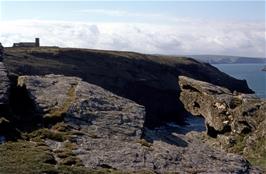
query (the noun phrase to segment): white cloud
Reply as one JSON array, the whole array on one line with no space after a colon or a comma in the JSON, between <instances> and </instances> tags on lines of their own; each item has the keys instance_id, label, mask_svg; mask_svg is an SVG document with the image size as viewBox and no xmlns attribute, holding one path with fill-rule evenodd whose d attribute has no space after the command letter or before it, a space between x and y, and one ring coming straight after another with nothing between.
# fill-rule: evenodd
<instances>
[{"instance_id":1,"label":"white cloud","mask_svg":"<svg viewBox=\"0 0 266 174\"><path fill-rule=\"evenodd\" d=\"M17 21L1 22L0 35L0 41L6 46L11 46L13 42L30 41L37 37L41 37L41 45L55 45L63 47L76 47L102 49L123 50L142 52L146 53L175 54L224 54L231 55L254 56L265 57L265 46L266 36L264 23L222 22L217 22L183 19L181 20L177 19L174 23L170 25L149 24L139 23L95 23L75 22L53 21L23 20Z\"/></svg>"}]
</instances>

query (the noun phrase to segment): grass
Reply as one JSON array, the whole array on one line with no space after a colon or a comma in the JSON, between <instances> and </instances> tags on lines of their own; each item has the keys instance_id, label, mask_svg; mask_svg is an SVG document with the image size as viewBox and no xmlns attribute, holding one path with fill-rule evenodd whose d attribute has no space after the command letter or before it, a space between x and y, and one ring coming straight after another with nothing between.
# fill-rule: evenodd
<instances>
[{"instance_id":1,"label":"grass","mask_svg":"<svg viewBox=\"0 0 266 174\"><path fill-rule=\"evenodd\" d=\"M243 154L243 151L246 145L245 138L244 136L238 135L237 137L236 135L235 143L230 150L231 151L238 154Z\"/></svg>"},{"instance_id":2,"label":"grass","mask_svg":"<svg viewBox=\"0 0 266 174\"><path fill-rule=\"evenodd\" d=\"M15 174L19 173L22 174L48 173L53 173L53 171L55 171L54 165L55 161L52 154L44 148L39 147L34 143L29 142L25 141L19 141L17 142L8 142L4 144L0 145L0 168L1 174L6 174L10 173Z\"/></svg>"},{"instance_id":3,"label":"grass","mask_svg":"<svg viewBox=\"0 0 266 174\"><path fill-rule=\"evenodd\" d=\"M3 174L47 174L103 174L107 173L114 174L125 174L128 172L122 172L117 170L111 169L90 169L86 168L80 164L80 160L71 154L65 154L64 158L60 164L56 163L52 153L46 146L37 143L26 141L18 141L16 142L8 142L0 145L0 173ZM134 173L151 173L149 172L139 171Z\"/></svg>"},{"instance_id":4,"label":"grass","mask_svg":"<svg viewBox=\"0 0 266 174\"><path fill-rule=\"evenodd\" d=\"M253 145L251 149L248 150L247 154L244 154L251 163L252 164L261 167L266 173L266 141L265 137L260 137L260 138L256 140L256 141Z\"/></svg>"},{"instance_id":5,"label":"grass","mask_svg":"<svg viewBox=\"0 0 266 174\"><path fill-rule=\"evenodd\" d=\"M57 141L62 142L68 139L69 134L65 132L61 132L52 130L45 128L41 129L40 129L32 132L26 135L26 137L27 137L34 140L39 139L37 140L42 139L47 139L45 138Z\"/></svg>"},{"instance_id":6,"label":"grass","mask_svg":"<svg viewBox=\"0 0 266 174\"><path fill-rule=\"evenodd\" d=\"M103 174L107 173L112 174L126 174L130 172L123 172L118 170L112 169L88 169L83 166L79 166L79 160L72 155L68 156L64 159L62 163L57 164L50 150L43 146L39 146L36 143L27 141L20 141L16 142L9 142L0 145L0 173L3 174L63 174ZM134 172L135 173L146 174L150 174L153 172L145 171Z\"/></svg>"}]
</instances>

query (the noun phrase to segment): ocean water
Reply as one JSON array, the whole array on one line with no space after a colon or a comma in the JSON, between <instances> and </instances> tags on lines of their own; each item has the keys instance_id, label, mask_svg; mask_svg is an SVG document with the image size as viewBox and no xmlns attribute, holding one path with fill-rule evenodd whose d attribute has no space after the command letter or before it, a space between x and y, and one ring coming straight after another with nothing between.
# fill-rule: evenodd
<instances>
[{"instance_id":1,"label":"ocean water","mask_svg":"<svg viewBox=\"0 0 266 174\"><path fill-rule=\"evenodd\" d=\"M266 65L264 64L214 64L212 65L216 67L220 70L238 79L243 79L247 80L248 85L255 93L258 97L266 99L266 71L262 71L262 68Z\"/></svg>"}]
</instances>

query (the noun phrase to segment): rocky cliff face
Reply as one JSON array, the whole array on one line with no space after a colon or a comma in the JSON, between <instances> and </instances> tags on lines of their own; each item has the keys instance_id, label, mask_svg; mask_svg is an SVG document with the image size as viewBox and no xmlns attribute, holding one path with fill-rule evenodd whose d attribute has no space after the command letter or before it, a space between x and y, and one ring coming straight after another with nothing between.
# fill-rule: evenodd
<instances>
[{"instance_id":1,"label":"rocky cliff face","mask_svg":"<svg viewBox=\"0 0 266 174\"><path fill-rule=\"evenodd\" d=\"M51 174L68 173L128 173L132 172L165 173L169 172L186 173L262 173L259 169L252 166L243 156L226 152L209 143L209 138L199 132L192 131L201 129L195 129L189 124L181 126L172 123L184 118L184 107L181 101L185 103L185 108L191 112L205 116L209 134L226 139L230 143L237 138L241 138L247 148L244 153L255 154L254 158L263 154L263 146L256 144L255 149L248 145L264 140L265 121L258 125L260 116L253 116L263 112L264 104L248 95L243 99L234 91L251 92L244 81L234 79L209 65L185 58L144 55L136 53L107 51L75 49L45 48L5 48L5 65L7 66L10 82L5 71L0 71L0 91L4 91L1 100L4 105L8 104L9 109L2 112L6 126L0 122L0 172L5 173L47 173ZM205 110L199 110L190 109L190 104L184 102L188 98L192 99L201 98L197 103L192 103L193 107L201 107L206 100L206 108L217 97L215 89L224 98L229 101L229 111L220 100L209 113ZM199 85L192 88L188 85L195 84L192 79L187 78L179 85L176 79L180 74L213 83L214 85L195 82ZM235 116L239 109L241 113L247 112L247 118L243 121L240 116ZM194 96L194 91L201 91L207 98L202 97L201 93ZM6 127L15 128L7 131ZM231 116L223 110L227 109ZM250 101L244 106L245 100ZM215 139L216 144L221 139ZM215 85L225 86L227 89ZM234 134L245 135L239 137ZM223 115L218 118L216 114Z\"/></svg>"},{"instance_id":2,"label":"rocky cliff face","mask_svg":"<svg viewBox=\"0 0 266 174\"><path fill-rule=\"evenodd\" d=\"M10 86L9 79L8 79L6 70L2 62L0 62L0 143L1 141L1 134L8 130L9 124L9 120L5 117L7 117L8 108L9 98L9 92Z\"/></svg>"},{"instance_id":3,"label":"rocky cliff face","mask_svg":"<svg viewBox=\"0 0 266 174\"><path fill-rule=\"evenodd\" d=\"M207 64L198 62L193 59L178 57L147 55L129 52L108 51L81 49L72 49L49 47L38 48L6 48L4 61L10 74L17 76L22 75L31 75L60 74L79 77L89 83L95 84L118 95L132 100L146 107L147 116L145 124L150 127L161 125L163 122L172 121L180 122L183 118L184 112L182 105L176 96L180 93L176 77L180 75L184 75L201 80L205 80L214 84L226 87L232 91L248 92L252 92L247 86L246 81L237 80L221 72L217 69Z\"/></svg>"},{"instance_id":4,"label":"rocky cliff face","mask_svg":"<svg viewBox=\"0 0 266 174\"><path fill-rule=\"evenodd\" d=\"M6 69L5 68L2 62L0 62L0 80L1 78L0 85L0 107L5 107L3 106L8 104L8 96L9 98L8 94L10 85L9 82L7 75Z\"/></svg>"},{"instance_id":5,"label":"rocky cliff face","mask_svg":"<svg viewBox=\"0 0 266 174\"><path fill-rule=\"evenodd\" d=\"M61 173L68 169L68 173L82 173L101 172L104 168L104 173L117 172L135 172L164 173L168 172L189 173L246 173L255 172L260 173L260 170L252 167L243 157L233 154L229 154L205 144L204 140L200 139L197 133L193 132L185 134L186 127L174 127L167 125L151 130L144 127L145 109L141 106L130 100L118 96L95 85L90 84L76 77L69 77L57 75L48 75L44 76L20 76L18 79L18 88L22 88L32 102L35 115L39 120L37 129L25 134L18 143L5 143L0 146L0 152L9 157L4 160L0 157L0 171L15 173L20 170L22 166L28 171L53 173ZM11 161L18 163L16 168L8 166ZM13 157L13 153L22 155ZM33 165L39 166L36 170ZM23 166L19 163L23 160ZM37 158L41 155L42 159ZM29 156L22 160L25 156Z\"/></svg>"},{"instance_id":6,"label":"rocky cliff face","mask_svg":"<svg viewBox=\"0 0 266 174\"><path fill-rule=\"evenodd\" d=\"M194 115L201 116L205 118L207 133L211 136L216 138L217 137L224 149L241 152L248 157L253 160L255 159L263 163L264 167L266 165L265 158L262 154L266 154L266 134L264 130L266 129L266 101L258 98L256 96L252 95L234 92L235 93L230 92L228 89L205 82L199 81L187 77L181 76L179 78L179 83L182 91L180 97L180 99L183 103L186 109Z\"/></svg>"}]
</instances>

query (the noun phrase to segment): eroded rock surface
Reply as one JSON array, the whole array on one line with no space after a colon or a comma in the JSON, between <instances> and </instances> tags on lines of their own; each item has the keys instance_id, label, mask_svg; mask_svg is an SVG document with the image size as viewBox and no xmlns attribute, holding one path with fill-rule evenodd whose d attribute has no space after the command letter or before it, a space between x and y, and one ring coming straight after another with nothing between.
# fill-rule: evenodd
<instances>
[{"instance_id":1,"label":"eroded rock surface","mask_svg":"<svg viewBox=\"0 0 266 174\"><path fill-rule=\"evenodd\" d=\"M217 137L215 144L219 144L223 148L228 151L234 151L232 152L243 154L255 164L259 165L265 169L266 163L266 120L266 101L257 97L254 95L231 92L225 88L208 83L192 79L184 76L179 76L179 83L182 91L179 99L183 102L185 108L194 115L205 117L206 126L208 135L213 137Z\"/></svg>"},{"instance_id":2,"label":"eroded rock surface","mask_svg":"<svg viewBox=\"0 0 266 174\"><path fill-rule=\"evenodd\" d=\"M21 76L18 80L18 85L25 88L29 92L29 97L33 100L36 107L36 111L46 120L53 122L62 119L76 129L81 130L81 129L92 136L96 136L100 138L127 139L131 139L140 138L142 132L145 116L145 111L144 107L130 100L120 97L109 92L100 87L84 82L80 78L72 77L68 77L57 75L47 75L42 77L38 76Z\"/></svg>"},{"instance_id":3,"label":"eroded rock surface","mask_svg":"<svg viewBox=\"0 0 266 174\"><path fill-rule=\"evenodd\" d=\"M91 169L108 168L126 172L141 171L148 171L160 173L170 172L189 173L240 173L261 172L253 167L241 156L233 154L228 154L224 152L213 148L207 144L193 132L186 134L189 131L176 126L167 125L151 130L143 127L145 115L145 111L143 107L127 99L115 95L97 86L84 82L80 78L55 75L47 75L45 76L21 76L18 80L19 85L27 90L30 98L34 103L37 111L44 119L48 119L60 117L63 124L68 128L59 134L67 134L67 132L76 132L75 134L71 134L70 138L61 142L57 140L61 137L53 136L48 137L45 133L46 138L45 143L51 150L57 163L74 164L79 160L86 168ZM57 153L66 149L66 144L71 144L71 148L72 158L75 154L75 160L65 162L62 153ZM58 132L52 128L52 132L58 134Z\"/></svg>"},{"instance_id":4,"label":"eroded rock surface","mask_svg":"<svg viewBox=\"0 0 266 174\"><path fill-rule=\"evenodd\" d=\"M146 138L152 141L147 143L145 140L141 140L134 142L130 142L101 139L95 139L84 136L77 139L78 149L74 151L83 162L85 166L89 168L108 167L130 172L135 171L151 171L161 173L173 172L180 173L248 173L252 171L260 172L258 169L252 168L248 162L242 157L238 155L226 153L213 148L208 145L203 143L203 141L196 137L197 133L192 133L185 135L180 133L177 128L161 127L154 130L146 130Z\"/></svg>"},{"instance_id":5,"label":"eroded rock surface","mask_svg":"<svg viewBox=\"0 0 266 174\"><path fill-rule=\"evenodd\" d=\"M266 102L260 99L253 95L248 94L234 93L230 92L228 89L205 82L199 81L187 77L181 76L179 78L179 83L182 91L180 97L180 99L183 103L186 109L194 115L199 115L203 116L206 120L207 128L209 128L210 133L221 133L230 132L240 134L245 134L254 131L258 126L266 117Z\"/></svg>"}]
</instances>

